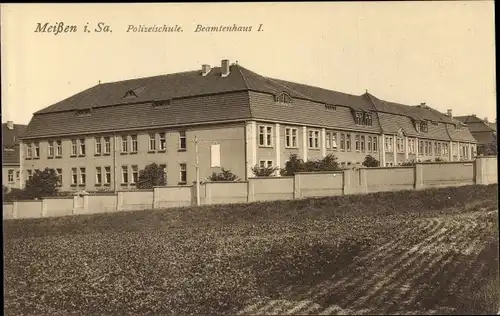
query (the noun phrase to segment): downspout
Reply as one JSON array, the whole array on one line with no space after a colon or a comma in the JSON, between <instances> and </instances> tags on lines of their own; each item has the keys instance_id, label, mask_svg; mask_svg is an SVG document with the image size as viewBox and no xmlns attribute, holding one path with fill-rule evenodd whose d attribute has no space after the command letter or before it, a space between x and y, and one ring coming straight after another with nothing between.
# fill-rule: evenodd
<instances>
[{"instance_id":1,"label":"downspout","mask_svg":"<svg viewBox=\"0 0 500 316\"><path fill-rule=\"evenodd\" d=\"M116 134L117 133L113 132L113 166L114 184L114 191L116 194L117 190L117 179L116 162L116 153L117 149Z\"/></svg>"}]
</instances>

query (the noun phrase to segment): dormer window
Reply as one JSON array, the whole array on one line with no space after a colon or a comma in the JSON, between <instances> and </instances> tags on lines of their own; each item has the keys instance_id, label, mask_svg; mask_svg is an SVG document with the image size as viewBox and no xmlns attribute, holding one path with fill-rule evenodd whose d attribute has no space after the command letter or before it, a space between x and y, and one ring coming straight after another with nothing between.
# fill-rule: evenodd
<instances>
[{"instance_id":1,"label":"dormer window","mask_svg":"<svg viewBox=\"0 0 500 316\"><path fill-rule=\"evenodd\" d=\"M372 114L370 113L365 113L364 116L364 122L363 120L364 125L368 126L372 126Z\"/></svg>"},{"instance_id":2,"label":"dormer window","mask_svg":"<svg viewBox=\"0 0 500 316\"><path fill-rule=\"evenodd\" d=\"M362 125L363 121L363 113L361 112L355 112L355 121L356 125Z\"/></svg>"},{"instance_id":3,"label":"dormer window","mask_svg":"<svg viewBox=\"0 0 500 316\"><path fill-rule=\"evenodd\" d=\"M87 116L91 116L91 109L81 109L83 110L78 110L75 112L75 116L78 116L82 117Z\"/></svg>"},{"instance_id":4,"label":"dormer window","mask_svg":"<svg viewBox=\"0 0 500 316\"><path fill-rule=\"evenodd\" d=\"M283 93L278 94L275 98L276 103L284 105L291 105L292 101L292 100L291 96L287 93L285 92L281 92Z\"/></svg>"},{"instance_id":5,"label":"dormer window","mask_svg":"<svg viewBox=\"0 0 500 316\"><path fill-rule=\"evenodd\" d=\"M125 98L133 98L137 97L137 94L132 90L128 90L130 91L127 91L124 97Z\"/></svg>"},{"instance_id":6,"label":"dormer window","mask_svg":"<svg viewBox=\"0 0 500 316\"><path fill-rule=\"evenodd\" d=\"M328 110L332 111L336 111L336 107L335 105L325 104L325 109Z\"/></svg>"},{"instance_id":7,"label":"dormer window","mask_svg":"<svg viewBox=\"0 0 500 316\"><path fill-rule=\"evenodd\" d=\"M163 107L170 106L171 104L171 100L163 100L159 101L154 101L153 103L153 107Z\"/></svg>"},{"instance_id":8,"label":"dormer window","mask_svg":"<svg viewBox=\"0 0 500 316\"><path fill-rule=\"evenodd\" d=\"M415 127L418 133L419 132L428 132L428 125L426 121L416 121L415 123Z\"/></svg>"}]
</instances>

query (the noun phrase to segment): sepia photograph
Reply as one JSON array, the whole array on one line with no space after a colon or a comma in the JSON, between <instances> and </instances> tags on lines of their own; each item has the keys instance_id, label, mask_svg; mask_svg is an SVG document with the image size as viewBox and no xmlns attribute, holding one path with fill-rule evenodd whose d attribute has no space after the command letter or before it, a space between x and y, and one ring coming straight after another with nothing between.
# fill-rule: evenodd
<instances>
[{"instance_id":1,"label":"sepia photograph","mask_svg":"<svg viewBox=\"0 0 500 316\"><path fill-rule=\"evenodd\" d=\"M500 315L496 65L494 1L354 1L350 2L74 3L59 4L37 3L0 4L4 314L10 316L133 315Z\"/></svg>"}]
</instances>

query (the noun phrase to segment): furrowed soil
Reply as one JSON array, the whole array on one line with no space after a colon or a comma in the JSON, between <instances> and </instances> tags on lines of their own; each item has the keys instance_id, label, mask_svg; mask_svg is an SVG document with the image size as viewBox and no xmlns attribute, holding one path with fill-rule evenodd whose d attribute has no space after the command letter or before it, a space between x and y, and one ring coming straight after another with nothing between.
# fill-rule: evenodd
<instances>
[{"instance_id":1,"label":"furrowed soil","mask_svg":"<svg viewBox=\"0 0 500 316\"><path fill-rule=\"evenodd\" d=\"M4 314L11 315L294 315L387 314L496 314L500 307L498 248L498 185L489 185L387 193L275 202L130 212L41 219L4 221Z\"/></svg>"}]
</instances>

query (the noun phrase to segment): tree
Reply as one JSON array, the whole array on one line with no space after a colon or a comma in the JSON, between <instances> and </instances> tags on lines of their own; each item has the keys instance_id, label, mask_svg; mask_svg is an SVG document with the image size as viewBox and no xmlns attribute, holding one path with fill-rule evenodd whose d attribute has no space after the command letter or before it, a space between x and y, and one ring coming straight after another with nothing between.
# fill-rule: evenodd
<instances>
[{"instance_id":1,"label":"tree","mask_svg":"<svg viewBox=\"0 0 500 316\"><path fill-rule=\"evenodd\" d=\"M153 163L148 165L144 169L139 171L139 177L137 183L137 189L151 189L156 186L165 186L166 184L165 172L163 168L161 168L157 163Z\"/></svg>"},{"instance_id":2,"label":"tree","mask_svg":"<svg viewBox=\"0 0 500 316\"><path fill-rule=\"evenodd\" d=\"M26 181L25 191L26 197L31 198L36 198L36 199L44 197L53 196L57 195L58 189L58 177L57 172L53 169L46 168L42 171L36 170L32 177Z\"/></svg>"},{"instance_id":3,"label":"tree","mask_svg":"<svg viewBox=\"0 0 500 316\"><path fill-rule=\"evenodd\" d=\"M223 168L221 168L221 172L218 173L214 172L212 174L208 179L210 181L236 181L240 180L238 177L229 170L227 170Z\"/></svg>"},{"instance_id":4,"label":"tree","mask_svg":"<svg viewBox=\"0 0 500 316\"><path fill-rule=\"evenodd\" d=\"M497 146L497 137L495 133L493 136L493 140L485 146L485 155L495 155L495 157L498 153Z\"/></svg>"},{"instance_id":5,"label":"tree","mask_svg":"<svg viewBox=\"0 0 500 316\"><path fill-rule=\"evenodd\" d=\"M341 170L337 161L337 157L332 154L328 155L322 159L313 160L309 160L305 162L301 159L300 160L296 154L291 154L289 159L286 163L285 168L281 170L281 175L286 176L292 176L298 172L309 172L330 171L334 171Z\"/></svg>"},{"instance_id":6,"label":"tree","mask_svg":"<svg viewBox=\"0 0 500 316\"><path fill-rule=\"evenodd\" d=\"M268 177L273 176L277 169L278 171L279 169L279 167L271 167L273 166L267 167L261 167L257 165L255 165L252 169L253 174L257 177Z\"/></svg>"},{"instance_id":7,"label":"tree","mask_svg":"<svg viewBox=\"0 0 500 316\"><path fill-rule=\"evenodd\" d=\"M371 155L367 155L365 158L365 159L362 164L363 166L371 168L372 167L378 167L380 166L380 162L372 156Z\"/></svg>"}]
</instances>

